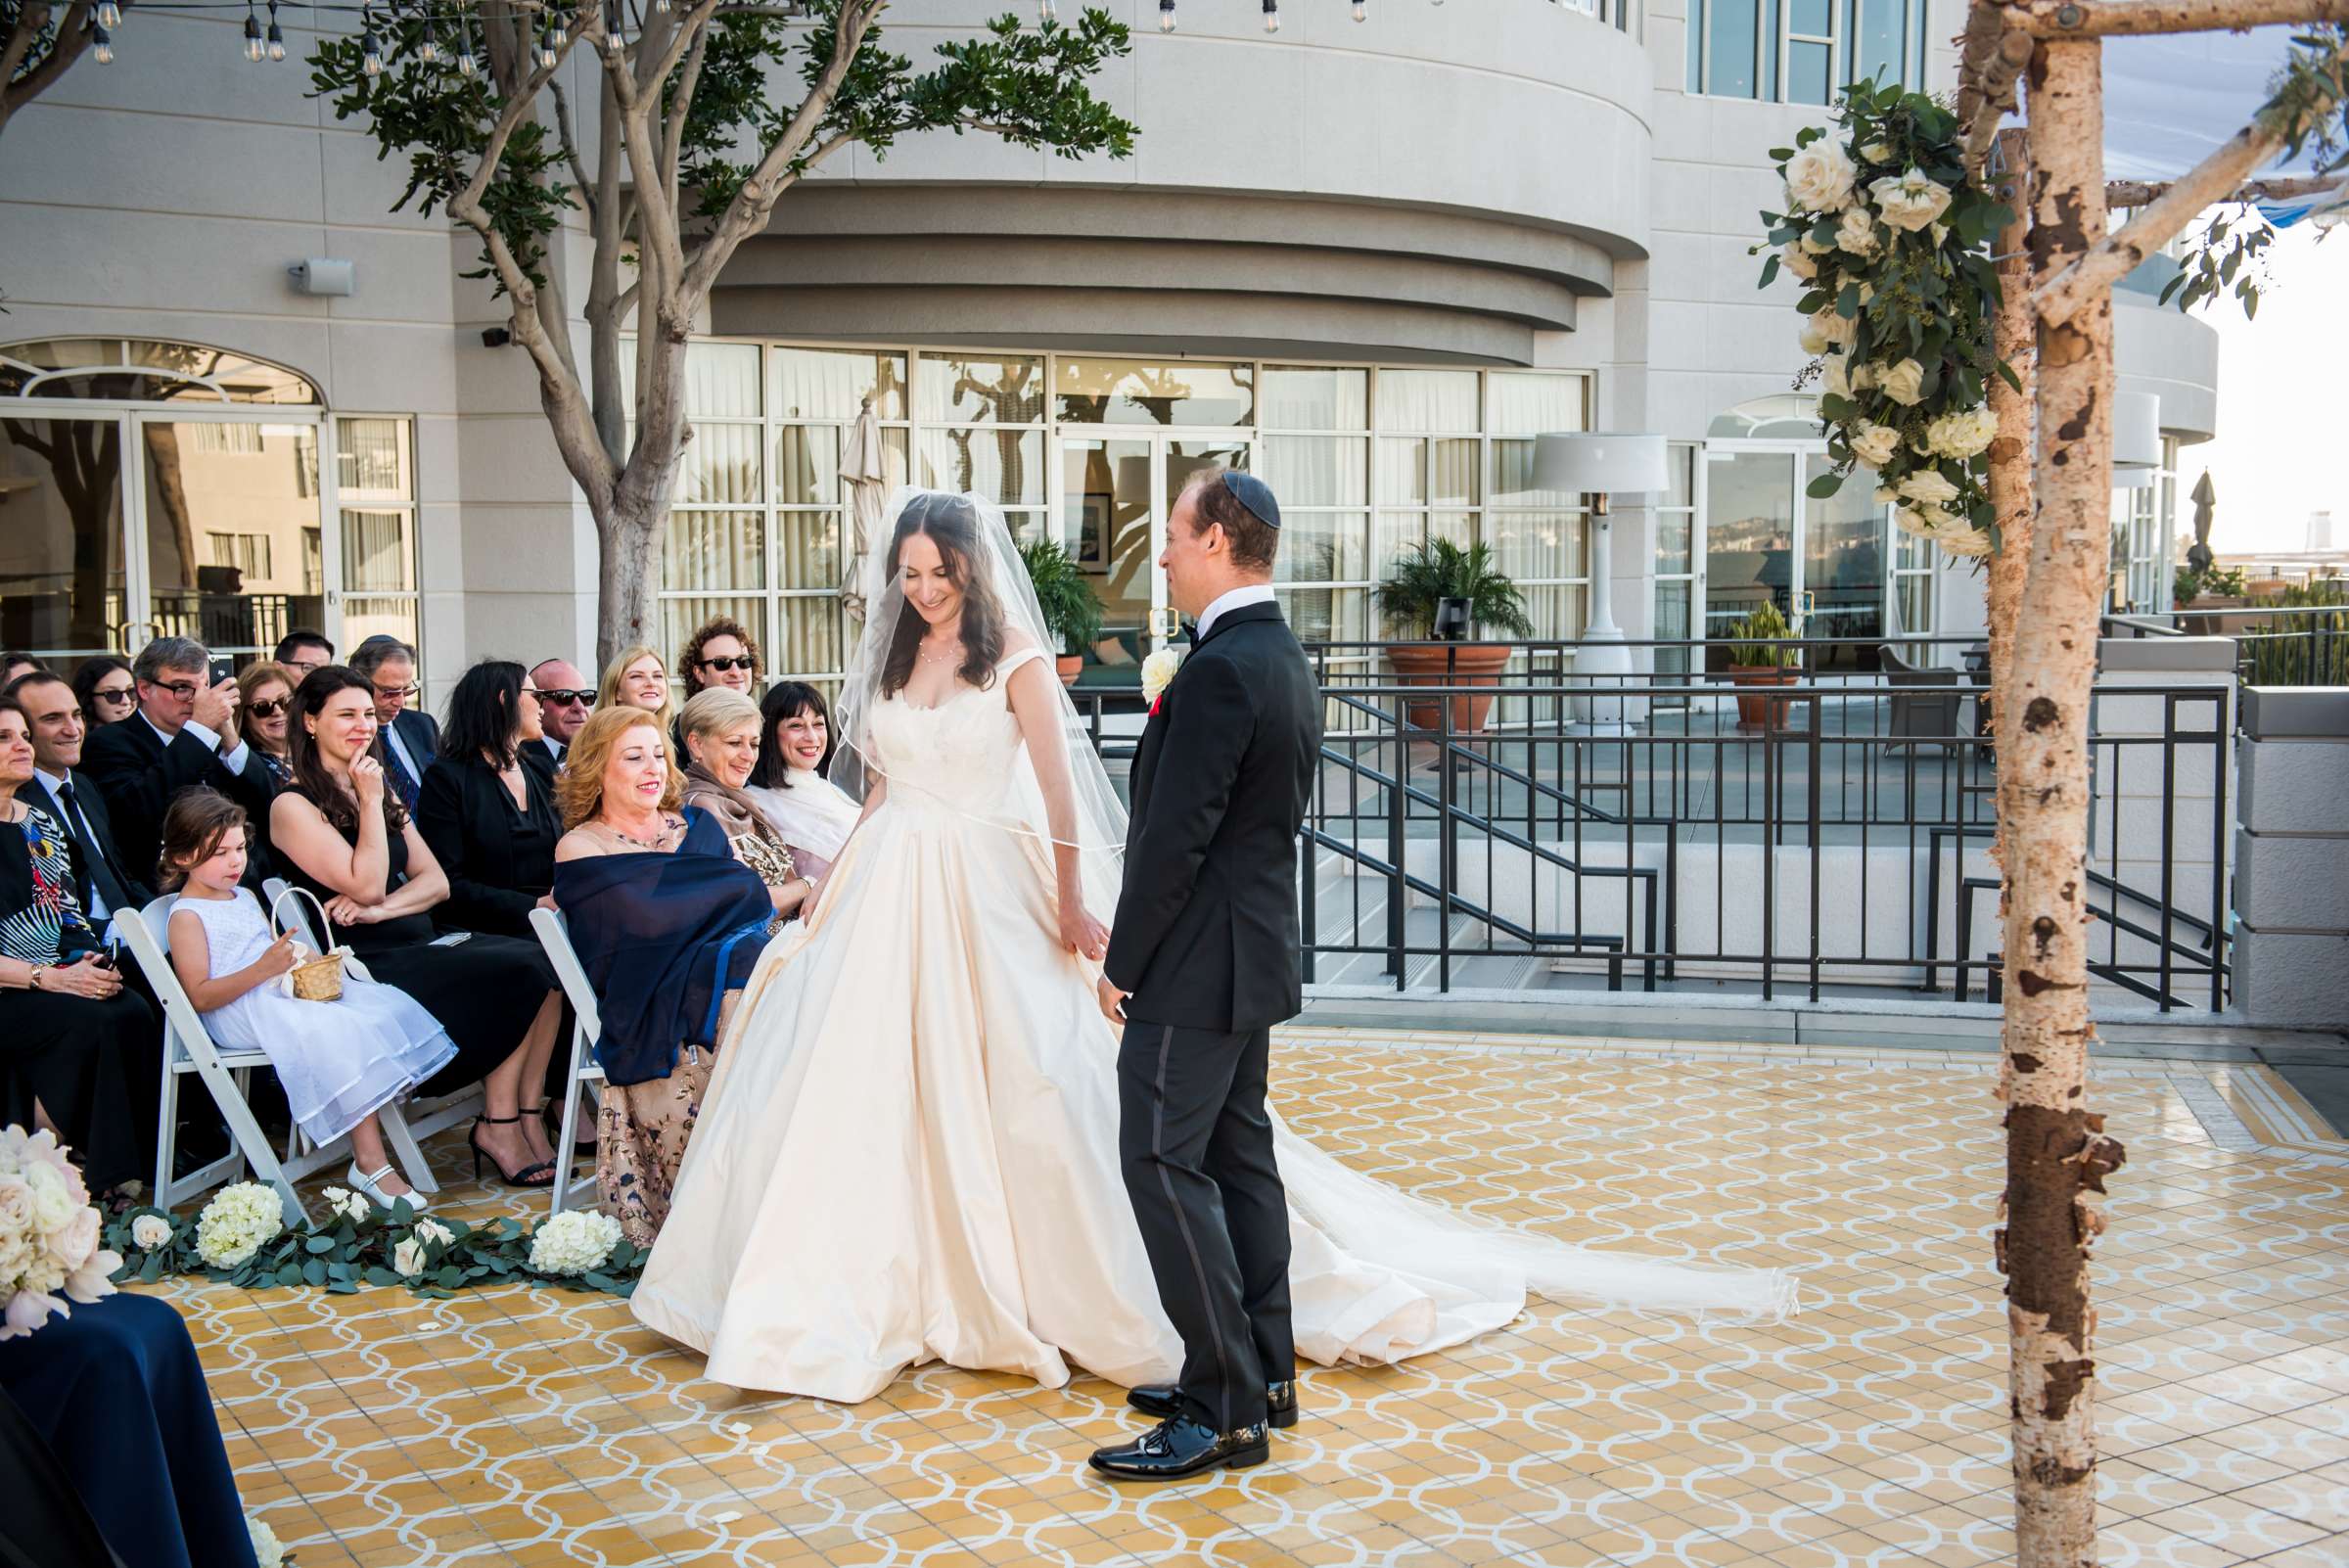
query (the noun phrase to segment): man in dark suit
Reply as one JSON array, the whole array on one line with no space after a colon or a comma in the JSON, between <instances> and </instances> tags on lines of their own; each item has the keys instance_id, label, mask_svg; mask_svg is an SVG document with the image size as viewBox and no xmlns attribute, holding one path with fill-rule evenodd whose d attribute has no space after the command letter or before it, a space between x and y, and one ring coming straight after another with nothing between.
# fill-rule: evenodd
<instances>
[{"instance_id":1,"label":"man in dark suit","mask_svg":"<svg viewBox=\"0 0 2349 1568\"><path fill-rule=\"evenodd\" d=\"M258 818L266 814L275 788L263 757L242 739L237 723L238 690L233 680L210 681L208 650L191 639L168 637L152 641L133 662L139 709L125 720L100 727L83 745L82 770L104 798L121 866L134 880L152 879L160 847L161 821L170 802L184 790L202 785L219 790ZM256 890L266 871L265 856L253 857L246 882Z\"/></svg>"},{"instance_id":2,"label":"man in dark suit","mask_svg":"<svg viewBox=\"0 0 2349 1568\"><path fill-rule=\"evenodd\" d=\"M542 737L538 746L524 745L525 757L543 756L551 772L559 772L567 750L591 712L596 694L577 669L565 660L558 658L542 661L529 671L530 680L540 698Z\"/></svg>"},{"instance_id":3,"label":"man in dark suit","mask_svg":"<svg viewBox=\"0 0 2349 1568\"><path fill-rule=\"evenodd\" d=\"M421 695L417 680L417 657L414 648L386 634L368 638L351 653L350 667L371 683L383 744L387 777L411 816L415 814L424 773L438 757L440 728L430 715L409 705Z\"/></svg>"},{"instance_id":4,"label":"man in dark suit","mask_svg":"<svg viewBox=\"0 0 2349 1568\"><path fill-rule=\"evenodd\" d=\"M1178 1382L1132 1389L1128 1403L1163 1422L1136 1441L1096 1452L1091 1465L1118 1479L1164 1480L1266 1460L1268 1428L1297 1420L1288 1277L1289 1224L1266 1100L1270 1027L1301 1011L1301 935L1296 884L1298 840L1321 740L1319 690L1270 588L1280 517L1269 487L1246 474L1216 469L1195 477L1175 505L1162 561L1175 608L1197 618L1196 646L1154 704L1134 762L1125 878L1100 985L1103 1011L1123 1024L1120 1142L1125 1178L1165 1309L1185 1345Z\"/></svg>"},{"instance_id":5,"label":"man in dark suit","mask_svg":"<svg viewBox=\"0 0 2349 1568\"><path fill-rule=\"evenodd\" d=\"M103 933L115 912L140 907L153 897L147 881L120 855L103 792L87 775L78 772L87 734L77 696L67 679L42 669L10 682L5 693L23 704L30 719L36 783L43 795L27 797L48 809L64 828L69 839L75 895L94 929Z\"/></svg>"}]
</instances>

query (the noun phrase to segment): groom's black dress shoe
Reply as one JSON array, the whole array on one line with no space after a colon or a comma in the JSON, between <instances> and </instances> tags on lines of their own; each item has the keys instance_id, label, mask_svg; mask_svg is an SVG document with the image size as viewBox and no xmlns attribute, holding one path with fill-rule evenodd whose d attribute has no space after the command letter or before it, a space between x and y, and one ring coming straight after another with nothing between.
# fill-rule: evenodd
<instances>
[{"instance_id":1,"label":"groom's black dress shoe","mask_svg":"<svg viewBox=\"0 0 2349 1568\"><path fill-rule=\"evenodd\" d=\"M1268 1459L1268 1429L1261 1422L1221 1434L1186 1414L1176 1414L1132 1442L1096 1451L1088 1460L1093 1468L1117 1480L1173 1481L1221 1467L1239 1468L1262 1464Z\"/></svg>"},{"instance_id":2,"label":"groom's black dress shoe","mask_svg":"<svg viewBox=\"0 0 2349 1568\"><path fill-rule=\"evenodd\" d=\"M1182 1407L1176 1385L1136 1385L1128 1394L1128 1407L1145 1414L1165 1418L1180 1413ZM1267 1424L1272 1428L1285 1430L1296 1426L1299 1416L1295 1380L1282 1380L1267 1383Z\"/></svg>"}]
</instances>

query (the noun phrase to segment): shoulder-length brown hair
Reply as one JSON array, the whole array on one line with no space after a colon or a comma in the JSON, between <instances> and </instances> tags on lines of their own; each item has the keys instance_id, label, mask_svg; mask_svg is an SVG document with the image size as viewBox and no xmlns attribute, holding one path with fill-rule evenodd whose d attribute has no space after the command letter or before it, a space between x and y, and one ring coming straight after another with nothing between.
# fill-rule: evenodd
<instances>
[{"instance_id":1,"label":"shoulder-length brown hair","mask_svg":"<svg viewBox=\"0 0 2349 1568\"><path fill-rule=\"evenodd\" d=\"M251 723L251 704L256 691L274 680L286 686L288 701L288 749L291 753L291 731L296 727L292 718L292 697L301 677L288 668L273 661L259 660L247 667L236 678L240 699L237 722L243 738L257 745L259 738Z\"/></svg>"},{"instance_id":2,"label":"shoulder-length brown hair","mask_svg":"<svg viewBox=\"0 0 2349 1568\"><path fill-rule=\"evenodd\" d=\"M916 534L928 535L938 548L951 582L964 594L960 630L966 656L956 672L967 684L984 689L991 685L1004 650L1004 612L981 560L986 547L976 507L964 496L938 493L917 496L902 508L888 551L891 578L902 573L904 546ZM902 690L911 678L927 624L910 602L900 602L893 640L883 668L882 694L885 699Z\"/></svg>"},{"instance_id":3,"label":"shoulder-length brown hair","mask_svg":"<svg viewBox=\"0 0 2349 1568\"><path fill-rule=\"evenodd\" d=\"M342 832L356 835L359 822L356 800L327 768L315 739L304 720L315 718L335 696L345 690L364 692L372 705L375 689L367 679L349 667L329 664L312 670L295 689L289 720L290 764L293 777L292 789L311 802L330 824ZM397 793L387 778L381 807L390 837L399 837L409 819ZM366 755L385 762L384 729L380 728Z\"/></svg>"},{"instance_id":4,"label":"shoulder-length brown hair","mask_svg":"<svg viewBox=\"0 0 2349 1568\"><path fill-rule=\"evenodd\" d=\"M667 782L658 808L668 811L678 809L685 781L668 751L670 742L668 730L644 710L620 705L598 709L585 722L566 750L564 770L557 783L557 801L566 830L575 829L597 814L603 801L603 778L613 750L624 734L640 726L654 731L665 756Z\"/></svg>"},{"instance_id":5,"label":"shoulder-length brown hair","mask_svg":"<svg viewBox=\"0 0 2349 1568\"><path fill-rule=\"evenodd\" d=\"M229 831L245 830L249 852L253 847L249 814L244 807L210 788L202 786L182 792L167 808L161 827L158 868L158 889L172 893L183 887L192 868L212 856Z\"/></svg>"}]
</instances>

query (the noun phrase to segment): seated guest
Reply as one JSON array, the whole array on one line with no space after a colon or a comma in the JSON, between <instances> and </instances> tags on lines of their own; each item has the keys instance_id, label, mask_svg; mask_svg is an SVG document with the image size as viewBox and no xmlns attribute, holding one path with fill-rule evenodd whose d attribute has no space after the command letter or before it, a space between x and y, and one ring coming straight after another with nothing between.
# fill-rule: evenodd
<instances>
[{"instance_id":1,"label":"seated guest","mask_svg":"<svg viewBox=\"0 0 2349 1568\"><path fill-rule=\"evenodd\" d=\"M122 1291L53 1315L36 1331L0 1342L0 1397L23 1421L63 1473L104 1541L94 1561L125 1568L254 1568L255 1557L213 1401L195 1346L177 1308L166 1299ZM0 1561L37 1563L40 1568L78 1568L90 1559L77 1551L18 1558L0 1554ZM11 1506L0 1539L13 1538L38 1516ZM15 1465L0 1464L0 1478L8 1478ZM52 1519L62 1512L43 1499Z\"/></svg>"},{"instance_id":2,"label":"seated guest","mask_svg":"<svg viewBox=\"0 0 2349 1568\"><path fill-rule=\"evenodd\" d=\"M535 761L541 756L551 763L549 773L561 767L568 747L591 712L597 694L575 666L561 659L548 659L531 668L529 674L540 702L542 735L536 748L525 746L524 757Z\"/></svg>"},{"instance_id":3,"label":"seated guest","mask_svg":"<svg viewBox=\"0 0 2349 1568\"><path fill-rule=\"evenodd\" d=\"M323 634L308 628L296 628L283 637L272 654L272 661L292 672L292 681L297 683L313 669L336 662L336 648Z\"/></svg>"},{"instance_id":4,"label":"seated guest","mask_svg":"<svg viewBox=\"0 0 2349 1568\"><path fill-rule=\"evenodd\" d=\"M815 879L801 873L792 850L743 790L760 753L760 713L743 693L726 687L711 687L686 702L680 717L688 759L682 804L710 812L724 831L733 853L768 886L777 917L788 916L815 892Z\"/></svg>"},{"instance_id":5,"label":"seated guest","mask_svg":"<svg viewBox=\"0 0 2349 1568\"><path fill-rule=\"evenodd\" d=\"M626 705L654 715L665 735L674 736L667 674L659 656L649 648L638 644L622 651L607 668L600 683L597 701L598 709Z\"/></svg>"},{"instance_id":6,"label":"seated guest","mask_svg":"<svg viewBox=\"0 0 2349 1568\"><path fill-rule=\"evenodd\" d=\"M292 781L289 734L293 689L303 675L270 661L255 661L236 677L240 695L239 721L241 734L266 767L272 786L272 796ZM246 830L249 861L257 861L264 876L276 874L266 828L266 813L249 819Z\"/></svg>"},{"instance_id":7,"label":"seated guest","mask_svg":"<svg viewBox=\"0 0 2349 1568\"><path fill-rule=\"evenodd\" d=\"M0 1087L5 1089L5 1121L51 1128L79 1153L88 1186L101 1192L148 1173L157 1120L161 1025L149 1002L123 985L74 895L65 835L34 786L34 754L27 715L18 699L0 696L0 989L12 993L0 1008Z\"/></svg>"},{"instance_id":8,"label":"seated guest","mask_svg":"<svg viewBox=\"0 0 2349 1568\"><path fill-rule=\"evenodd\" d=\"M121 859L102 792L78 770L86 741L84 717L70 685L43 669L19 678L5 693L19 702L27 716L34 753L34 781L39 790L25 798L48 812L60 827L69 852L70 883L80 908L94 930L103 933L116 911L138 908L153 897L138 868Z\"/></svg>"},{"instance_id":9,"label":"seated guest","mask_svg":"<svg viewBox=\"0 0 2349 1568\"><path fill-rule=\"evenodd\" d=\"M124 720L135 712L136 694L130 662L111 653L86 660L75 672L71 681L87 727L91 729Z\"/></svg>"},{"instance_id":10,"label":"seated guest","mask_svg":"<svg viewBox=\"0 0 2349 1568\"><path fill-rule=\"evenodd\" d=\"M301 1000L274 984L303 958L292 933L278 937L255 896L238 885L245 869L245 810L214 792L200 789L181 795L166 814L160 874L166 888L179 892L167 923L171 966L215 1041L227 1049L264 1052L285 1093L291 1117L320 1148L347 1135L354 1156L345 1174L349 1185L387 1209L402 1197L419 1210L428 1202L392 1165L379 1118L457 1055L445 1030L418 1002L394 988L345 973L337 999Z\"/></svg>"},{"instance_id":11,"label":"seated guest","mask_svg":"<svg viewBox=\"0 0 2349 1568\"><path fill-rule=\"evenodd\" d=\"M828 710L817 688L800 681L782 681L771 688L760 706L763 722L758 761L744 792L788 844L801 870L820 881L861 816L861 806L827 778L834 751Z\"/></svg>"},{"instance_id":12,"label":"seated guest","mask_svg":"<svg viewBox=\"0 0 2349 1568\"><path fill-rule=\"evenodd\" d=\"M714 818L681 805L682 780L668 762L665 731L641 712L619 706L597 712L579 732L558 791L568 831L557 847L555 893L576 950L601 1001L602 1035L595 1053L607 1076L599 1118L598 1173L605 1208L638 1245L651 1243L667 1217L677 1171L709 1082L714 1052L764 943L773 903L763 882L733 856Z\"/></svg>"},{"instance_id":13,"label":"seated guest","mask_svg":"<svg viewBox=\"0 0 2349 1568\"><path fill-rule=\"evenodd\" d=\"M0 653L0 688L10 684L23 675L45 668L38 659L27 653L11 650Z\"/></svg>"},{"instance_id":14,"label":"seated guest","mask_svg":"<svg viewBox=\"0 0 2349 1568\"><path fill-rule=\"evenodd\" d=\"M160 847L161 823L171 800L183 790L200 785L211 787L254 812L266 812L274 790L266 763L237 731L240 693L234 681L210 681L210 658L203 643L168 636L149 643L133 664L138 705L135 717L97 728L86 739L81 767L104 795L121 862L142 878L151 876ZM261 869L252 867L256 888Z\"/></svg>"},{"instance_id":15,"label":"seated guest","mask_svg":"<svg viewBox=\"0 0 2349 1568\"><path fill-rule=\"evenodd\" d=\"M413 705L420 696L415 650L388 634L366 638L353 653L349 667L370 682L389 780L400 804L413 816L420 795L422 778L439 753L439 729L432 715Z\"/></svg>"},{"instance_id":16,"label":"seated guest","mask_svg":"<svg viewBox=\"0 0 2349 1568\"><path fill-rule=\"evenodd\" d=\"M296 692L292 734L294 781L271 805L273 847L289 878L323 899L337 945L349 945L378 980L408 992L447 1029L459 1055L420 1091L438 1095L482 1081L487 1108L470 1131L477 1167L484 1154L510 1185L543 1188L554 1180L554 1165L537 1120L520 1117L522 1103L541 1099L561 1016L548 962L536 945L491 934L442 942L430 914L448 896L448 880L388 783L377 746L376 695L369 682L345 667L328 666L306 677Z\"/></svg>"},{"instance_id":17,"label":"seated guest","mask_svg":"<svg viewBox=\"0 0 2349 1568\"><path fill-rule=\"evenodd\" d=\"M555 844L563 834L550 774L524 762L522 754L541 737L539 700L519 664L493 660L477 665L460 679L451 695L438 764L426 771L416 824L449 881L449 898L434 914L445 926L532 940L529 913L541 903L551 908Z\"/></svg>"},{"instance_id":18,"label":"seated guest","mask_svg":"<svg viewBox=\"0 0 2349 1568\"><path fill-rule=\"evenodd\" d=\"M686 698L714 687L728 688L748 695L754 691L761 671L759 648L745 627L732 619L720 616L708 621L694 632L685 649L681 664Z\"/></svg>"}]
</instances>

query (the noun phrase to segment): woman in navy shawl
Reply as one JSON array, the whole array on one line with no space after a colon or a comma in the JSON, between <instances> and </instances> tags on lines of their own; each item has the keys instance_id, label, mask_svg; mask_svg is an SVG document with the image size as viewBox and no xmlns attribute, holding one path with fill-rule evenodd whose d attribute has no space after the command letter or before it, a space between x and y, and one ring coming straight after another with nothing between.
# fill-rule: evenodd
<instances>
[{"instance_id":1,"label":"woman in navy shawl","mask_svg":"<svg viewBox=\"0 0 2349 1568\"><path fill-rule=\"evenodd\" d=\"M631 1241L648 1246L659 1232L733 1003L763 948L774 909L760 878L733 856L722 828L704 811L679 807L682 784L656 719L636 709L613 708L595 714L573 740L559 793L568 832L558 845L552 896L599 1002L601 1033L595 1055L606 1074L599 1120L598 1176L604 1204Z\"/></svg>"}]
</instances>

